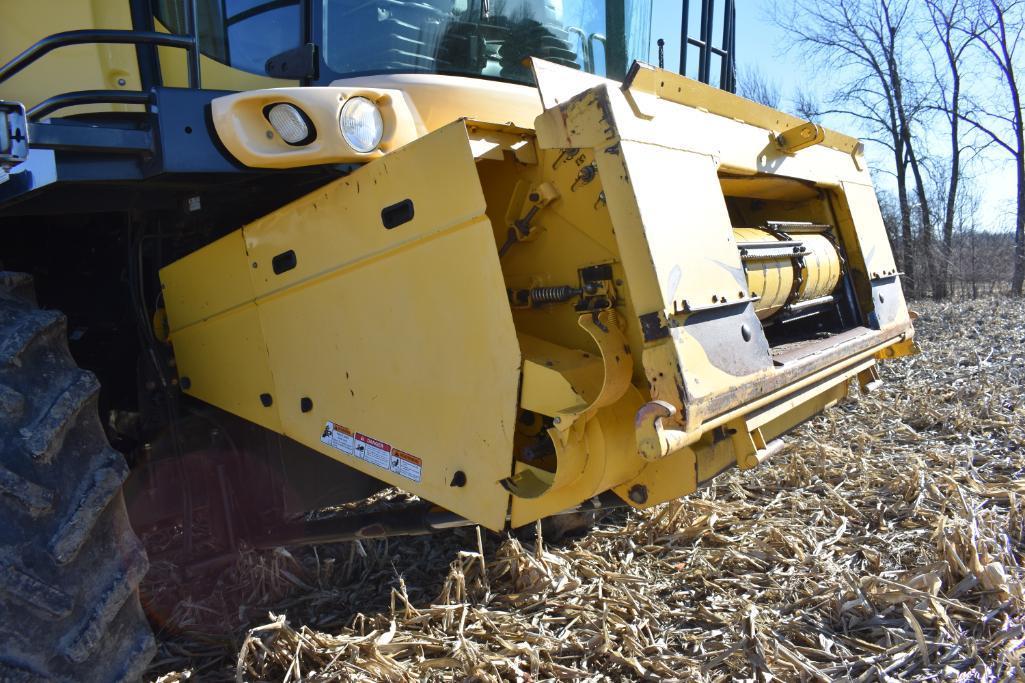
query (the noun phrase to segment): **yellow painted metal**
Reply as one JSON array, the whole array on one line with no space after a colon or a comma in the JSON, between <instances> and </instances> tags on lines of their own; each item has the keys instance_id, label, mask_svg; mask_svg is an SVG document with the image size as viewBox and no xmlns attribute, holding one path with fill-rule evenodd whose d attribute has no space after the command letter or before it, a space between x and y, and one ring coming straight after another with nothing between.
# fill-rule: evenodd
<instances>
[{"instance_id":1,"label":"yellow painted metal","mask_svg":"<svg viewBox=\"0 0 1025 683\"><path fill-rule=\"evenodd\" d=\"M645 465L637 455L633 438L632 417L642 402L639 391L631 386L616 403L600 409L588 420L575 423L573 428L565 432L549 430L557 448L557 457L574 464L574 477L564 485L552 486L541 496L513 496L509 525L516 527L571 508L635 476ZM516 475L532 469L531 465L521 462L516 462ZM546 471L533 467L540 480L547 481Z\"/></svg>"},{"instance_id":2,"label":"yellow painted metal","mask_svg":"<svg viewBox=\"0 0 1025 683\"><path fill-rule=\"evenodd\" d=\"M886 234L885 227L874 191L871 185L852 182L843 182L842 201L846 202L850 222L841 227L853 228L850 241L859 248L866 272L872 280L897 274L896 265Z\"/></svg>"},{"instance_id":3,"label":"yellow painted metal","mask_svg":"<svg viewBox=\"0 0 1025 683\"><path fill-rule=\"evenodd\" d=\"M809 301L829 295L835 290L840 281L841 271L840 257L832 240L823 235L817 234L801 235L799 240L804 248L804 254L802 258L802 275L800 287L798 291L796 302Z\"/></svg>"},{"instance_id":4,"label":"yellow painted metal","mask_svg":"<svg viewBox=\"0 0 1025 683\"><path fill-rule=\"evenodd\" d=\"M433 131L459 118L507 124L521 128L532 129L534 120L542 111L537 89L521 84L467 77L431 74L381 74L336 80L332 83L332 87L353 88L391 89L402 92L416 112L426 131Z\"/></svg>"},{"instance_id":5,"label":"yellow painted metal","mask_svg":"<svg viewBox=\"0 0 1025 683\"><path fill-rule=\"evenodd\" d=\"M751 249L744 262L750 293L757 298L755 309L759 318L763 320L770 318L786 306L827 296L835 290L840 280L841 272L840 257L832 240L822 234L803 234L793 237L761 228L743 227L734 229L734 236L742 253L752 244L764 245L774 243L799 242L799 247L784 247L764 249Z\"/></svg>"},{"instance_id":6,"label":"yellow painted metal","mask_svg":"<svg viewBox=\"0 0 1025 683\"><path fill-rule=\"evenodd\" d=\"M505 482L506 487L520 498L534 499L546 494L554 494L572 484L582 475L588 462L596 458L603 460L608 456L604 453L588 453L588 429L578 426L578 419L585 424L602 409L618 403L631 387L633 359L614 310L607 310L579 316L577 323L591 338L599 353L570 349L526 335L521 335L520 344L524 359L520 404L521 409L553 418L553 426L547 434L555 448L556 459L547 470L542 467L526 464Z\"/></svg>"},{"instance_id":7,"label":"yellow painted metal","mask_svg":"<svg viewBox=\"0 0 1025 683\"><path fill-rule=\"evenodd\" d=\"M165 269L162 275L173 344L190 393L280 431L322 452L494 529L525 524L611 490L639 508L684 495L727 467L756 465L780 447L779 435L845 396L851 379L869 377L877 357L907 352L913 334L866 171L859 163L857 141L690 83L672 74L642 70L627 87L548 65L538 77L544 110L533 126L468 121L437 127L455 104L439 105L446 78L347 82L337 88L389 89L392 101L407 101L419 138L370 160L361 170L281 209ZM773 347L768 320L786 306L843 293L842 277L850 278L862 319L845 318L826 340L807 337ZM346 429L365 434L422 462L422 481L338 450ZM409 223L385 230L381 213L409 198L415 208ZM294 250L295 267L276 274L271 263ZM266 132L240 118L236 123L248 136ZM326 99L332 116L340 90L324 89ZM466 473L466 486L451 486L455 472ZM301 397L311 397L315 409L301 413ZM235 97L255 102L273 92Z\"/></svg>"},{"instance_id":8,"label":"yellow painted metal","mask_svg":"<svg viewBox=\"0 0 1025 683\"><path fill-rule=\"evenodd\" d=\"M85 44L60 48L42 58L29 69L0 84L0 99L18 100L31 107L50 96L65 92L96 89L138 91L141 86L135 47L130 45ZM0 63L4 63L46 36L63 31L90 29L115 29L128 30L132 28L129 3L125 0L35 0L19 3L16 10L7 11L0 25ZM297 81L271 78L239 70L202 55L201 70L204 89L247 90L299 85ZM158 47L163 85L170 87L188 87L186 52L178 48ZM102 104L71 107L61 110L61 115L111 111L142 111L139 105ZM156 30L167 33L167 28L155 20Z\"/></svg>"},{"instance_id":9,"label":"yellow painted metal","mask_svg":"<svg viewBox=\"0 0 1025 683\"><path fill-rule=\"evenodd\" d=\"M399 91L363 88L295 87L251 91L222 96L211 101L211 117L219 139L233 156L247 166L258 168L290 168L314 164L364 162L381 156L417 138L424 132L408 102ZM367 153L356 152L345 140L339 127L339 115L344 102L351 97L363 97L377 104L382 116L384 131L379 148ZM291 104L303 112L313 126L313 140L301 145L291 145L282 140L272 127L264 112L268 107L281 103Z\"/></svg>"},{"instance_id":10,"label":"yellow painted metal","mask_svg":"<svg viewBox=\"0 0 1025 683\"><path fill-rule=\"evenodd\" d=\"M776 136L776 142L784 153L793 154L810 146L824 142L826 133L824 128L812 122L807 122L784 131Z\"/></svg>"},{"instance_id":11,"label":"yellow painted metal","mask_svg":"<svg viewBox=\"0 0 1025 683\"><path fill-rule=\"evenodd\" d=\"M0 84L0 100L17 100L30 107L49 97L65 92L95 89L138 91L141 85L134 46L128 45L92 45L72 46L56 50L42 58L30 68ZM131 29L131 21L128 1L112 2L108 0L33 0L29 2L5 3L3 17L0 21L0 64L5 63L44 37L63 31L101 28L108 29ZM101 111L125 111L137 108L124 105L92 105L63 109L61 115Z\"/></svg>"},{"instance_id":12,"label":"yellow painted metal","mask_svg":"<svg viewBox=\"0 0 1025 683\"><path fill-rule=\"evenodd\" d=\"M204 57L202 66L204 86L245 91L215 99L211 106L212 119L219 138L232 155L247 166L258 168L290 168L328 163L364 162L389 152L428 132L438 129L459 118L511 122L500 128L529 127L541 110L536 89L523 85L452 76L412 74L395 74L337 80L328 87L283 87L292 83L247 74ZM385 129L380 148L368 153L354 152L338 131L338 115L341 103L351 96L368 97L380 106ZM284 143L274 132L263 113L266 106L280 102L290 103L302 109L311 119L318 134L309 144L294 146ZM169 49L161 49L161 61L166 81L182 85L188 81L184 60ZM472 141L476 145L488 148L493 159L502 160L502 150L493 141L478 137ZM521 161L532 164L536 159L522 158L534 150L533 144L516 149ZM510 135L495 126L488 126L488 136ZM482 151L475 149L475 157L487 158Z\"/></svg>"},{"instance_id":13,"label":"yellow painted metal","mask_svg":"<svg viewBox=\"0 0 1025 683\"><path fill-rule=\"evenodd\" d=\"M510 475L521 357L510 311L504 304L505 288L464 123L456 122L266 216L160 272L180 374L191 379L185 392L241 415L360 470L411 491L495 530L505 525L509 496L499 483ZM421 460L420 482L388 465L372 447L376 441ZM343 428L369 436L365 459L343 452L322 441ZM416 209L411 220L389 231L382 226L381 209L409 199ZM274 257L294 251L295 267L275 274ZM457 471L465 474L466 486L451 485ZM302 413L300 400L310 398L314 409ZM270 394L271 405L261 403L261 394Z\"/></svg>"},{"instance_id":14,"label":"yellow painted metal","mask_svg":"<svg viewBox=\"0 0 1025 683\"><path fill-rule=\"evenodd\" d=\"M809 135L809 122L753 101L672 72L654 68L644 64L635 64L623 85L623 90L644 93L666 101L697 108L716 115L730 118L746 124L775 132L771 140L779 146L782 153L789 154L814 144L819 144L852 155L861 150L861 144L857 139L813 124ZM801 142L791 142L785 137L787 133ZM785 136L782 145L779 139L780 134Z\"/></svg>"},{"instance_id":15,"label":"yellow painted metal","mask_svg":"<svg viewBox=\"0 0 1025 683\"><path fill-rule=\"evenodd\" d=\"M777 249L773 256L750 260L745 263L745 269L750 292L759 299L755 304L755 309L760 319L771 317L788 304L795 293L794 283L796 274L794 258ZM734 233L739 248L744 249L745 243L756 242L772 242L781 241L778 236L759 228L735 228Z\"/></svg>"}]
</instances>

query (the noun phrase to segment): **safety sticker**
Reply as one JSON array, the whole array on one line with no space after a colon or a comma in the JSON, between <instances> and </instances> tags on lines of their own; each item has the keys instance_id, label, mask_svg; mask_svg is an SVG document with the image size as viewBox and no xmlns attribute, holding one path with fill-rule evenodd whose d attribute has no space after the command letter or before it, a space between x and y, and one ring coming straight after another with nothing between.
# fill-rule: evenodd
<instances>
[{"instance_id":1,"label":"safety sticker","mask_svg":"<svg viewBox=\"0 0 1025 683\"><path fill-rule=\"evenodd\" d=\"M393 449L390 466L391 471L396 473L406 478L418 483L421 481L422 467L422 460L417 457L398 449Z\"/></svg>"},{"instance_id":2,"label":"safety sticker","mask_svg":"<svg viewBox=\"0 0 1025 683\"><path fill-rule=\"evenodd\" d=\"M328 421L320 439L323 443L342 452L360 459L410 480L419 483L422 478L422 459L396 448L392 448L389 444L360 433L356 433L340 424Z\"/></svg>"},{"instance_id":3,"label":"safety sticker","mask_svg":"<svg viewBox=\"0 0 1025 683\"><path fill-rule=\"evenodd\" d=\"M391 470L391 445L360 433L356 433L355 438L355 455L370 463L382 468Z\"/></svg>"},{"instance_id":4,"label":"safety sticker","mask_svg":"<svg viewBox=\"0 0 1025 683\"><path fill-rule=\"evenodd\" d=\"M354 455L354 439L352 431L345 427L336 423L328 421L321 437L322 442L338 450L350 455Z\"/></svg>"}]
</instances>

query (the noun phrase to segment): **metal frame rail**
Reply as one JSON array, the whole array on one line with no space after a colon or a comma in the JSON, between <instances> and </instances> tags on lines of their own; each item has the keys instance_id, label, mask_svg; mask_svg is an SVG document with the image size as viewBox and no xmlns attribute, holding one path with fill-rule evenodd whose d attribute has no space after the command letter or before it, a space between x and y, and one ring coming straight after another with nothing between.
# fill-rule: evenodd
<instances>
[{"instance_id":1,"label":"metal frame rail","mask_svg":"<svg viewBox=\"0 0 1025 683\"><path fill-rule=\"evenodd\" d=\"M200 49L196 9L196 0L185 1L187 35L170 34L153 31L106 29L75 30L58 33L45 37L0 67L0 83L5 82L54 50L68 46L86 44L129 44L137 46L163 46L185 49L187 56L189 89L201 89ZM29 121L36 121L60 109L71 106L87 104L140 104L149 107L151 95L146 91L97 90L85 90L58 94L39 103L26 112Z\"/></svg>"}]
</instances>

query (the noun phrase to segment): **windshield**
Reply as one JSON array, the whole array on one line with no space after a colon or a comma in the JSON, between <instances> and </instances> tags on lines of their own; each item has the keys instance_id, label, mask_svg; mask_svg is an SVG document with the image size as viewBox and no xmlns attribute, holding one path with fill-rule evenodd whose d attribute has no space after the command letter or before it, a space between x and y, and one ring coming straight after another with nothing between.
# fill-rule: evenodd
<instances>
[{"instance_id":1,"label":"windshield","mask_svg":"<svg viewBox=\"0 0 1025 683\"><path fill-rule=\"evenodd\" d=\"M621 81L633 60L650 61L654 49L651 43L651 0L324 0L322 45L325 65L337 75L396 72L407 73L422 72L477 76L532 83L530 70L523 60L532 56Z\"/></svg>"}]
</instances>

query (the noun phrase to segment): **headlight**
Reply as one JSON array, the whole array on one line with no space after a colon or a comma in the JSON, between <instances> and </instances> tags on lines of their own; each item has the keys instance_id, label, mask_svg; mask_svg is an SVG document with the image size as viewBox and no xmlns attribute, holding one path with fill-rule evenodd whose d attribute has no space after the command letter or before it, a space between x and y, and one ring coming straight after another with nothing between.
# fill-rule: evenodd
<instances>
[{"instance_id":1,"label":"headlight","mask_svg":"<svg viewBox=\"0 0 1025 683\"><path fill-rule=\"evenodd\" d=\"M299 109L292 105L283 103L279 103L271 106L265 111L265 115L275 130L285 142L291 145L297 145L309 142L312 137L311 130L306 117Z\"/></svg>"},{"instance_id":2,"label":"headlight","mask_svg":"<svg viewBox=\"0 0 1025 683\"><path fill-rule=\"evenodd\" d=\"M376 105L368 99L363 97L351 97L343 104L339 117L339 125L345 141L356 151L362 153L372 152L380 144L383 134L383 121L380 111Z\"/></svg>"}]
</instances>

